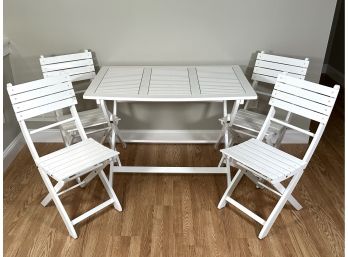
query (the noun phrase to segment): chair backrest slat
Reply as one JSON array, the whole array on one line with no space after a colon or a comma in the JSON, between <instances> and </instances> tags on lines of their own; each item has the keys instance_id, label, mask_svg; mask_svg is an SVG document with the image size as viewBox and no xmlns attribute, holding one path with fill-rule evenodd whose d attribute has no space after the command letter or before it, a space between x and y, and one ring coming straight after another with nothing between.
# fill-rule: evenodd
<instances>
[{"instance_id":1,"label":"chair backrest slat","mask_svg":"<svg viewBox=\"0 0 348 257\"><path fill-rule=\"evenodd\" d=\"M262 53L258 53L254 69L252 76L252 80L271 84L275 84L276 81L279 74L286 72L290 76L300 79L304 79L306 75L309 63L309 59L299 59L280 56Z\"/></svg>"},{"instance_id":2,"label":"chair backrest slat","mask_svg":"<svg viewBox=\"0 0 348 257\"><path fill-rule=\"evenodd\" d=\"M332 88L307 81L300 80L281 74L278 78L269 103L274 106L296 114L322 123L326 123L330 115L339 91L339 85ZM293 88L297 89L299 90L290 90Z\"/></svg>"},{"instance_id":3,"label":"chair backrest slat","mask_svg":"<svg viewBox=\"0 0 348 257\"><path fill-rule=\"evenodd\" d=\"M24 120L33 117L46 113L54 111L77 104L72 85L68 76L60 76L62 77L38 80L34 82L26 83L16 86L8 85L8 92L18 121ZM57 83L60 88L57 92Z\"/></svg>"},{"instance_id":4,"label":"chair backrest slat","mask_svg":"<svg viewBox=\"0 0 348 257\"><path fill-rule=\"evenodd\" d=\"M329 97L336 98L338 94L339 90L339 88L332 88L308 81L299 80L297 79L293 79L290 75L286 74L280 74L280 75L277 82L280 84L283 83L289 85L287 86L291 86L307 90L314 93L324 95Z\"/></svg>"},{"instance_id":5,"label":"chair backrest slat","mask_svg":"<svg viewBox=\"0 0 348 257\"><path fill-rule=\"evenodd\" d=\"M10 96L12 95L21 93L37 89L54 85L54 86L61 83L70 82L69 78L66 76L60 76L56 77L49 78L42 80L38 80L20 84L17 85L12 87L8 87L7 89Z\"/></svg>"},{"instance_id":6,"label":"chair backrest slat","mask_svg":"<svg viewBox=\"0 0 348 257\"><path fill-rule=\"evenodd\" d=\"M96 75L91 52L85 51L86 52L73 54L49 57L45 57L41 56L40 61L42 71L45 78L52 77L56 76L63 73L70 75L71 81L78 81L90 79L93 79Z\"/></svg>"}]
</instances>

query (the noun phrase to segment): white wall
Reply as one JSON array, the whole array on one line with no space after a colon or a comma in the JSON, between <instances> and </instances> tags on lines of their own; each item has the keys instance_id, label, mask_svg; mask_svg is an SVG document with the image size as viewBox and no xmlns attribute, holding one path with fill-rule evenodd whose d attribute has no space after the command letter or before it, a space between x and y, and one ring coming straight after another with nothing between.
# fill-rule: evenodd
<instances>
[{"instance_id":1,"label":"white wall","mask_svg":"<svg viewBox=\"0 0 348 257\"><path fill-rule=\"evenodd\" d=\"M40 54L47 55L69 53L84 49L94 50L99 65L120 64L125 65L144 64L239 64L244 66L253 65L253 55L258 50L265 50L284 55L310 59L309 79L313 81L319 80L336 3L334 0L265 0L261 1L209 0L147 0L110 0L88 1L79 0L69 1L65 0L53 1L38 0L34 1L4 0L4 32L11 41L14 82L23 82L41 77L38 59ZM221 106L216 104L205 104L197 103L180 105L164 104L122 104L120 108L122 120L120 127L126 129L219 129L217 119L221 114ZM302 122L305 128L309 123Z\"/></svg>"}]
</instances>

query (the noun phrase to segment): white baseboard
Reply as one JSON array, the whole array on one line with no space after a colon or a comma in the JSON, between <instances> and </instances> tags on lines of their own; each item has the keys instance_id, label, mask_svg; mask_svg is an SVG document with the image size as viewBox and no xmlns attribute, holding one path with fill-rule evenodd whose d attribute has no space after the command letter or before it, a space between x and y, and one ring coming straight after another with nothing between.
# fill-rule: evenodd
<instances>
[{"instance_id":1,"label":"white baseboard","mask_svg":"<svg viewBox=\"0 0 348 257\"><path fill-rule=\"evenodd\" d=\"M125 142L132 143L194 143L198 144L209 143L213 143L216 141L220 131L218 130L121 130L121 134ZM33 136L33 142L62 142L60 133L58 129L51 129L38 133ZM288 130L284 137L283 144L308 144L308 136L293 130Z\"/></svg>"},{"instance_id":2,"label":"white baseboard","mask_svg":"<svg viewBox=\"0 0 348 257\"><path fill-rule=\"evenodd\" d=\"M17 155L25 144L25 142L22 133L19 133L15 138L6 148L3 153L3 172L4 174L11 163L16 157Z\"/></svg>"},{"instance_id":3,"label":"white baseboard","mask_svg":"<svg viewBox=\"0 0 348 257\"><path fill-rule=\"evenodd\" d=\"M333 67L327 64L324 64L323 69L323 73L327 74L327 75L333 79L338 83L341 85L344 85L344 74Z\"/></svg>"}]
</instances>

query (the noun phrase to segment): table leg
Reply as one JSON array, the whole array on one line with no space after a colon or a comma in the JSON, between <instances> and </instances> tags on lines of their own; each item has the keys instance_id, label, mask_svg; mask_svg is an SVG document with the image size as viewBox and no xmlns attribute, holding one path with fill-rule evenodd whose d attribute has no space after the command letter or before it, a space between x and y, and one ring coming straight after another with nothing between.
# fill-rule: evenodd
<instances>
[{"instance_id":1,"label":"table leg","mask_svg":"<svg viewBox=\"0 0 348 257\"><path fill-rule=\"evenodd\" d=\"M237 100L235 101L230 114L230 121L227 126L226 130L228 131L229 129L230 128L227 128L232 126L238 110L239 109L239 105L244 101L241 100ZM232 145L233 145L233 140L232 135L231 133L231 138L230 142L225 140L226 146L226 148Z\"/></svg>"},{"instance_id":2,"label":"table leg","mask_svg":"<svg viewBox=\"0 0 348 257\"><path fill-rule=\"evenodd\" d=\"M223 101L223 117L226 117L226 124L223 126L225 126L224 130L225 128L224 143L226 149L228 146L228 119L227 114L228 116L227 111L227 101Z\"/></svg>"},{"instance_id":3,"label":"table leg","mask_svg":"<svg viewBox=\"0 0 348 257\"><path fill-rule=\"evenodd\" d=\"M231 145L233 145L233 139L232 137L229 144L229 140L228 135L229 127L233 125L233 122L235 118L240 105L242 101L243 100L237 100L235 101L230 114L230 121L226 123L225 128L225 136L224 140L225 144L225 148L227 148ZM228 186L231 182L231 177L229 163L230 162L226 161L227 177L227 184ZM223 106L224 104L223 110L224 112L224 117L226 117L225 115L227 115L227 101L224 101ZM224 160L224 156L222 156L220 162L219 161L219 166L221 166Z\"/></svg>"},{"instance_id":4,"label":"table leg","mask_svg":"<svg viewBox=\"0 0 348 257\"><path fill-rule=\"evenodd\" d=\"M110 149L115 150L116 148L116 134L115 127L112 132L112 140L111 138L112 144L112 148ZM113 110L112 114L115 118L117 114L117 102L115 101L113 101Z\"/></svg>"},{"instance_id":5,"label":"table leg","mask_svg":"<svg viewBox=\"0 0 348 257\"><path fill-rule=\"evenodd\" d=\"M100 103L100 105L102 109L104 115L107 121L109 126L111 127L112 131L111 130L112 135L110 147L111 149L115 150L116 145L115 144L115 134L114 127L111 125L110 118L111 115L108 109L107 110L106 102L103 100L101 100ZM110 162L110 166L109 181L112 186L112 184L114 162L118 161L116 160L112 160L114 161Z\"/></svg>"}]
</instances>

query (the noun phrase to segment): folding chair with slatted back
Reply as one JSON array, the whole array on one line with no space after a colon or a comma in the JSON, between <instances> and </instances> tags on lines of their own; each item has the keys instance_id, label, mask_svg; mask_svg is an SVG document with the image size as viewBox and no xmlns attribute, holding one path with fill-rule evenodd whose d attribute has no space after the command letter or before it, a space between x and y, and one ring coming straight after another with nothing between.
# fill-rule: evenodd
<instances>
[{"instance_id":1,"label":"folding chair with slatted back","mask_svg":"<svg viewBox=\"0 0 348 257\"><path fill-rule=\"evenodd\" d=\"M288 201L295 209L300 210L302 207L292 195L294 189L302 175L318 144L328 121L339 91L339 86L337 85L332 88L288 76L281 74L277 80L269 103L271 107L266 119L256 139L252 138L247 141L235 146L221 150L222 154L226 156L228 170L231 165L239 169L224 194L217 208L222 208L229 202L243 212L258 222L263 226L258 238L262 239L266 236L286 202ZM233 199L231 195L241 179L245 175L255 183L269 190L279 196L280 199L271 213L269 217L265 220ZM313 138L303 158L301 159L284 152L263 142L262 142L272 122L286 127L295 130ZM276 112L280 110L290 112L319 123L318 127L314 133L291 124L285 120L281 120L275 117ZM280 183L286 180L290 180L286 188ZM260 182L260 178L267 183L271 185L269 186Z\"/></svg>"},{"instance_id":2,"label":"folding chair with slatted back","mask_svg":"<svg viewBox=\"0 0 348 257\"><path fill-rule=\"evenodd\" d=\"M60 74L64 73L70 76L72 82L76 82L88 80L92 80L96 75L91 51L85 50L84 52L72 54L49 57L40 56L40 62L42 71L44 78L54 77ZM112 123L111 125L110 120L106 119L100 106L98 104L98 108L96 108L78 112L82 124L85 129L87 134L91 134L100 132L104 132L104 135L101 140L102 144L106 138L109 137L111 131L111 126L113 126L117 136L124 147L126 146L121 137L118 127L119 118L109 113L107 114L111 117ZM60 128L61 134L66 145L70 145L79 135L77 130L73 122L61 124ZM63 120L68 117L60 112L57 112L57 116L58 120ZM85 92L85 89L75 91L76 94L81 94Z\"/></svg>"},{"instance_id":3,"label":"folding chair with slatted back","mask_svg":"<svg viewBox=\"0 0 348 257\"><path fill-rule=\"evenodd\" d=\"M272 96L270 93L263 90L258 89L258 84L261 82L265 83L265 86L273 86L275 83L278 75L285 72L290 76L301 79L305 79L309 63L308 58L302 60L298 59L274 55L268 54L262 51L261 53L258 53L254 68L252 75L252 85L258 95ZM266 115L256 112L248 110L250 101L247 101L242 109L239 109L234 119L233 124L230 124L230 116L219 119L222 125L222 129L218 140L215 146L217 148L224 135L226 129L228 129L230 133L237 135L241 134L256 138L266 118ZM271 125L265 137L265 141L269 144L279 147L287 128L279 124L271 124ZM288 122L292 116L289 112L289 116L285 118ZM234 136L230 136L231 140Z\"/></svg>"},{"instance_id":4,"label":"folding chair with slatted back","mask_svg":"<svg viewBox=\"0 0 348 257\"><path fill-rule=\"evenodd\" d=\"M120 212L122 209L119 200L107 180L103 168L108 165L114 157L119 161L118 152L112 150L87 137L77 113L75 105L77 102L75 95L69 76L61 76L43 79L14 86L7 84L7 89L18 121L25 140L49 193L41 203L45 207L52 199L55 204L70 234L74 238L78 238L74 226L91 215L111 204ZM71 221L59 197L62 194L78 186L84 186L92 180L92 179L98 175L107 192L110 199L72 220ZM82 140L82 141L72 145L40 157L32 140L31 135L53 127L59 126L73 121ZM69 108L71 116L66 119L54 123L34 130L29 131L26 124L27 119L50 112L56 112L63 108ZM67 182L85 175L86 176L84 180L62 191L63 187ZM57 185L53 186L49 177L57 181Z\"/></svg>"}]
</instances>

